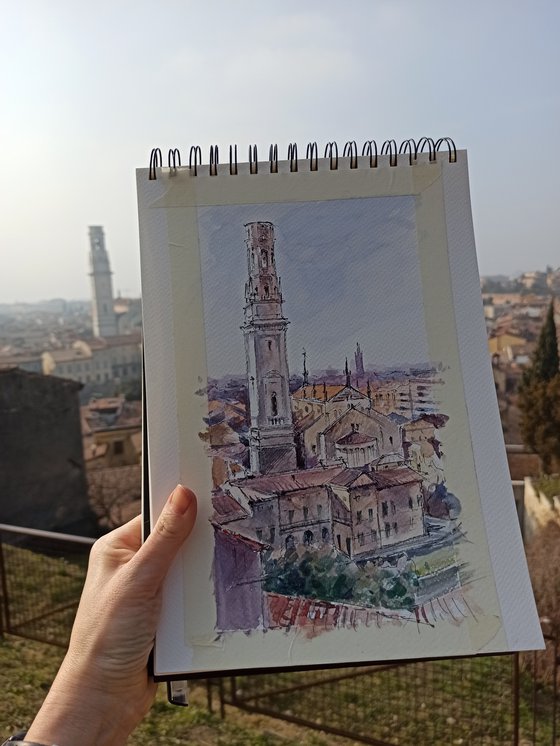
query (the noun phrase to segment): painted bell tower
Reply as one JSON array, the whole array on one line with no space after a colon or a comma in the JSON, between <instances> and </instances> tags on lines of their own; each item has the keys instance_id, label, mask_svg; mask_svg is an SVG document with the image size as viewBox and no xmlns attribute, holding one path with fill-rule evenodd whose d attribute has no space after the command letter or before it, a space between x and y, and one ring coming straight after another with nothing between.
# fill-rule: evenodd
<instances>
[{"instance_id":1,"label":"painted bell tower","mask_svg":"<svg viewBox=\"0 0 560 746\"><path fill-rule=\"evenodd\" d=\"M245 286L244 322L242 329L244 334L250 414L250 468L254 475L296 470L296 454L289 388L289 372L287 358L286 336L288 321L282 314L282 299L280 279L276 273L274 227L272 223L259 221L245 224L248 268L248 280Z\"/></svg>"},{"instance_id":2,"label":"painted bell tower","mask_svg":"<svg viewBox=\"0 0 560 746\"><path fill-rule=\"evenodd\" d=\"M94 337L109 337L118 335L117 320L114 307L111 273L108 254L106 250L103 227L99 226L89 226L90 250L90 272L92 292L93 318Z\"/></svg>"}]
</instances>

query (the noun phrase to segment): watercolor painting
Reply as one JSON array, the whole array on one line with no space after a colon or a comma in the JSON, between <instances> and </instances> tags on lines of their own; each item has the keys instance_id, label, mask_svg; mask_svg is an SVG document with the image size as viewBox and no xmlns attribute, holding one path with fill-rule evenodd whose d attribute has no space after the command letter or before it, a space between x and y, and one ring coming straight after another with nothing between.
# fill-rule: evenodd
<instances>
[{"instance_id":1,"label":"watercolor painting","mask_svg":"<svg viewBox=\"0 0 560 746\"><path fill-rule=\"evenodd\" d=\"M466 533L461 521L461 496L446 482L445 432L449 418L439 405L446 374L446 361L429 361L412 198L400 197L314 203L198 208L209 380L196 394L207 397L209 411L199 435L206 445L213 486L211 521L214 539L213 581L218 633L295 628L310 638L336 627L409 622L434 626L442 619L457 624L475 613L464 592L470 570L460 565L456 550Z\"/></svg>"}]
</instances>

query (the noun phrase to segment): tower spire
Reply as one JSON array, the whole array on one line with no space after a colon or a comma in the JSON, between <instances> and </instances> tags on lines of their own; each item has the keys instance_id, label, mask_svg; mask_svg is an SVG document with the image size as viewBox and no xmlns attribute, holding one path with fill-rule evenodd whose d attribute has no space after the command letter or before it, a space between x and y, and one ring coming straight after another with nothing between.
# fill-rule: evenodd
<instances>
[{"instance_id":1,"label":"tower spire","mask_svg":"<svg viewBox=\"0 0 560 746\"><path fill-rule=\"evenodd\" d=\"M348 360L346 357L345 362L346 387L351 385L351 380L350 375L351 377L350 371L348 365Z\"/></svg>"},{"instance_id":2,"label":"tower spire","mask_svg":"<svg viewBox=\"0 0 560 746\"><path fill-rule=\"evenodd\" d=\"M309 382L308 377L308 371L306 365L306 360L307 354L305 348L303 348L303 386L307 386Z\"/></svg>"}]
</instances>

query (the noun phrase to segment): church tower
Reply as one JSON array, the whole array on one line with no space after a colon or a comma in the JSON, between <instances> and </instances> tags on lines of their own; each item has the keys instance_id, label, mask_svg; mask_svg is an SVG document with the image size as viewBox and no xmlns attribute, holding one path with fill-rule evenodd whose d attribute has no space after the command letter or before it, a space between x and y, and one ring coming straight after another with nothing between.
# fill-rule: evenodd
<instances>
[{"instance_id":1,"label":"church tower","mask_svg":"<svg viewBox=\"0 0 560 746\"><path fill-rule=\"evenodd\" d=\"M245 224L248 268L248 281L245 286L244 323L242 327L244 337L250 412L250 468L254 475L294 470L297 466L289 387L289 374L287 358L286 333L289 321L282 316L282 298L280 280L276 273L274 227L272 223L259 221Z\"/></svg>"},{"instance_id":2,"label":"church tower","mask_svg":"<svg viewBox=\"0 0 560 746\"><path fill-rule=\"evenodd\" d=\"M94 337L109 337L118 335L117 319L114 309L111 273L108 255L106 250L103 227L99 226L89 226L90 251L89 260L92 291L93 319Z\"/></svg>"}]
</instances>

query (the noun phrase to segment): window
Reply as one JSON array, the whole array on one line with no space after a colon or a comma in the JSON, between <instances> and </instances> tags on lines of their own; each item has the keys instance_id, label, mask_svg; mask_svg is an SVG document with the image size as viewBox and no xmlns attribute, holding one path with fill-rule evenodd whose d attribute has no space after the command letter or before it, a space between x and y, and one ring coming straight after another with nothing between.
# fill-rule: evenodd
<instances>
[{"instance_id":1,"label":"window","mask_svg":"<svg viewBox=\"0 0 560 746\"><path fill-rule=\"evenodd\" d=\"M391 527L389 523L385 523L384 526L385 530L385 534L387 538L390 537L391 531Z\"/></svg>"},{"instance_id":2,"label":"window","mask_svg":"<svg viewBox=\"0 0 560 746\"><path fill-rule=\"evenodd\" d=\"M308 546L309 545L313 542L313 538L314 538L312 531L308 530L304 532L303 539L303 543Z\"/></svg>"},{"instance_id":3,"label":"window","mask_svg":"<svg viewBox=\"0 0 560 746\"><path fill-rule=\"evenodd\" d=\"M388 515L388 504L385 500L383 503L382 501L382 516L385 517Z\"/></svg>"},{"instance_id":4,"label":"window","mask_svg":"<svg viewBox=\"0 0 560 746\"><path fill-rule=\"evenodd\" d=\"M278 415L278 407L277 396L275 392L272 392L271 396L271 400L272 416L274 417Z\"/></svg>"},{"instance_id":5,"label":"window","mask_svg":"<svg viewBox=\"0 0 560 746\"><path fill-rule=\"evenodd\" d=\"M322 515L322 512L323 508L322 504L318 504L317 507L317 514L319 519L321 519Z\"/></svg>"},{"instance_id":6,"label":"window","mask_svg":"<svg viewBox=\"0 0 560 746\"><path fill-rule=\"evenodd\" d=\"M289 510L288 513L288 522L291 523L293 522L294 514L294 510Z\"/></svg>"},{"instance_id":7,"label":"window","mask_svg":"<svg viewBox=\"0 0 560 746\"><path fill-rule=\"evenodd\" d=\"M308 519L309 510L308 507L303 507L303 519L306 520Z\"/></svg>"},{"instance_id":8,"label":"window","mask_svg":"<svg viewBox=\"0 0 560 746\"><path fill-rule=\"evenodd\" d=\"M270 542L272 545L275 541L275 527L273 526L274 527L270 527Z\"/></svg>"},{"instance_id":9,"label":"window","mask_svg":"<svg viewBox=\"0 0 560 746\"><path fill-rule=\"evenodd\" d=\"M363 546L365 544L365 540L364 533L359 533L358 536L358 542L360 546Z\"/></svg>"},{"instance_id":10,"label":"window","mask_svg":"<svg viewBox=\"0 0 560 746\"><path fill-rule=\"evenodd\" d=\"M376 542L377 540L377 531L373 529L371 533L372 541Z\"/></svg>"},{"instance_id":11,"label":"window","mask_svg":"<svg viewBox=\"0 0 560 746\"><path fill-rule=\"evenodd\" d=\"M124 442L121 440L119 440L114 442L113 451L115 455L122 455L124 452Z\"/></svg>"},{"instance_id":12,"label":"window","mask_svg":"<svg viewBox=\"0 0 560 746\"><path fill-rule=\"evenodd\" d=\"M262 540L262 536L263 534L262 529L256 529L256 535L258 540L260 541Z\"/></svg>"},{"instance_id":13,"label":"window","mask_svg":"<svg viewBox=\"0 0 560 746\"><path fill-rule=\"evenodd\" d=\"M396 536L397 533L398 535L398 526L397 522L394 522L393 525L393 530Z\"/></svg>"},{"instance_id":14,"label":"window","mask_svg":"<svg viewBox=\"0 0 560 746\"><path fill-rule=\"evenodd\" d=\"M269 352L272 348L272 340L268 339L267 342Z\"/></svg>"},{"instance_id":15,"label":"window","mask_svg":"<svg viewBox=\"0 0 560 746\"><path fill-rule=\"evenodd\" d=\"M374 509L370 508L368 510L368 518L371 522L373 519L373 510Z\"/></svg>"},{"instance_id":16,"label":"window","mask_svg":"<svg viewBox=\"0 0 560 746\"><path fill-rule=\"evenodd\" d=\"M394 502L392 500L391 502L391 509L392 515L395 515L396 513L396 506Z\"/></svg>"},{"instance_id":17,"label":"window","mask_svg":"<svg viewBox=\"0 0 560 746\"><path fill-rule=\"evenodd\" d=\"M322 538L323 542L327 542L329 539L329 533L328 528L324 527L323 526L322 533Z\"/></svg>"},{"instance_id":18,"label":"window","mask_svg":"<svg viewBox=\"0 0 560 746\"><path fill-rule=\"evenodd\" d=\"M409 506L409 510L410 509L412 510L414 507L413 501L411 496L410 495L408 502Z\"/></svg>"},{"instance_id":19,"label":"window","mask_svg":"<svg viewBox=\"0 0 560 746\"><path fill-rule=\"evenodd\" d=\"M389 436L389 441L392 446L393 444L393 437L391 436Z\"/></svg>"},{"instance_id":20,"label":"window","mask_svg":"<svg viewBox=\"0 0 560 746\"><path fill-rule=\"evenodd\" d=\"M361 523L362 521L362 510L358 510L356 514L356 517L357 523Z\"/></svg>"}]
</instances>

